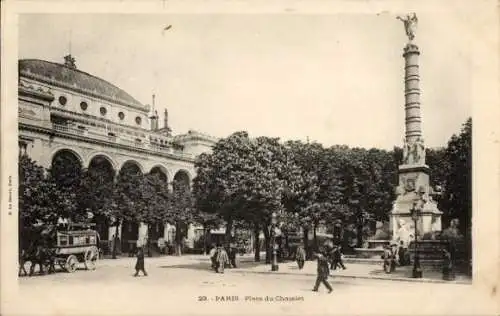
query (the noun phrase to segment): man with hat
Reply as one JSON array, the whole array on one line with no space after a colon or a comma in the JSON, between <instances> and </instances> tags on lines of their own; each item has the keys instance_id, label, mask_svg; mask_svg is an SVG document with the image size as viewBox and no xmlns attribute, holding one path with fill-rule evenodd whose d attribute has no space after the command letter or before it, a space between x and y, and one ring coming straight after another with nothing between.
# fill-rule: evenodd
<instances>
[{"instance_id":1,"label":"man with hat","mask_svg":"<svg viewBox=\"0 0 500 316\"><path fill-rule=\"evenodd\" d=\"M330 271L329 270L329 264L324 251L320 249L320 252L315 254L315 255L317 259L317 277L316 282L314 286L313 291L317 292L321 283L323 283L328 290L328 293L331 293L333 290L331 286L328 282L327 279L329 275Z\"/></svg>"}]
</instances>

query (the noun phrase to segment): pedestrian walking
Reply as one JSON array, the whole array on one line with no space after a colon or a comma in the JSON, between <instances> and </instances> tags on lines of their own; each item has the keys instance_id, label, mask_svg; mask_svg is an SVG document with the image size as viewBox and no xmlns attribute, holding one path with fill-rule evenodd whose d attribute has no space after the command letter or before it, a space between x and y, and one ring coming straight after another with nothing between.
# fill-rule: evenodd
<instances>
[{"instance_id":1,"label":"pedestrian walking","mask_svg":"<svg viewBox=\"0 0 500 316\"><path fill-rule=\"evenodd\" d=\"M305 262L306 257L306 253L302 245L297 246L297 250L295 256L296 261L298 265L299 270L303 269Z\"/></svg>"},{"instance_id":2,"label":"pedestrian walking","mask_svg":"<svg viewBox=\"0 0 500 316\"><path fill-rule=\"evenodd\" d=\"M229 250L228 254L229 258L229 267L232 268L237 268L236 259L237 250L235 245L234 244L230 244L228 251Z\"/></svg>"},{"instance_id":3,"label":"pedestrian walking","mask_svg":"<svg viewBox=\"0 0 500 316\"><path fill-rule=\"evenodd\" d=\"M216 272L218 273L222 273L223 275L224 271L225 265L229 264L229 260L228 255L226 251L222 246L218 246L216 257L216 263L217 261L216 268Z\"/></svg>"},{"instance_id":4,"label":"pedestrian walking","mask_svg":"<svg viewBox=\"0 0 500 316\"><path fill-rule=\"evenodd\" d=\"M334 270L338 269L336 268L338 267L342 268L344 270L346 269L345 265L343 263L341 250L341 246L339 245L335 245L333 249L333 258L331 268Z\"/></svg>"},{"instance_id":5,"label":"pedestrian walking","mask_svg":"<svg viewBox=\"0 0 500 316\"><path fill-rule=\"evenodd\" d=\"M217 267L217 260L216 256L217 254L217 250L216 246L212 244L211 248L209 252L209 256L211 261L211 266L214 271L216 271Z\"/></svg>"},{"instance_id":6,"label":"pedestrian walking","mask_svg":"<svg viewBox=\"0 0 500 316\"><path fill-rule=\"evenodd\" d=\"M443 276L443 280L450 281L451 281L455 279L455 274L453 270L453 265L451 253L448 249L443 249L443 265L442 270Z\"/></svg>"},{"instance_id":7,"label":"pedestrian walking","mask_svg":"<svg viewBox=\"0 0 500 316\"><path fill-rule=\"evenodd\" d=\"M393 249L390 245L386 245L388 246L385 246L384 253L382 257L384 261L383 262L383 267L385 272L388 273L395 271L395 265L396 267L395 259L395 255Z\"/></svg>"},{"instance_id":8,"label":"pedestrian walking","mask_svg":"<svg viewBox=\"0 0 500 316\"><path fill-rule=\"evenodd\" d=\"M144 249L142 245L137 247L137 251L136 255L137 259L135 267L136 272L134 276L136 277L138 276L140 271L142 271L145 277L146 276L148 275L146 271L145 272L144 255Z\"/></svg>"},{"instance_id":9,"label":"pedestrian walking","mask_svg":"<svg viewBox=\"0 0 500 316\"><path fill-rule=\"evenodd\" d=\"M323 283L328 290L328 293L331 293L333 290L331 286L328 282L327 280L329 275L329 264L325 253L321 253L314 254L317 258L317 278L314 286L313 291L317 292L321 283Z\"/></svg>"},{"instance_id":10,"label":"pedestrian walking","mask_svg":"<svg viewBox=\"0 0 500 316\"><path fill-rule=\"evenodd\" d=\"M111 241L111 247L112 259L116 259L117 257L116 258L117 252L117 244L116 246L117 240L116 235L113 235Z\"/></svg>"}]
</instances>

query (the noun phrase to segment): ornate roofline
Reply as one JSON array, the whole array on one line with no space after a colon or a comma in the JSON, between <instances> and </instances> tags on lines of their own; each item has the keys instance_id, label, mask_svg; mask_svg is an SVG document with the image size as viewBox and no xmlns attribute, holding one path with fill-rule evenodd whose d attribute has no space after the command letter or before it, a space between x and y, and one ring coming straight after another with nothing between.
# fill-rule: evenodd
<instances>
[{"instance_id":1,"label":"ornate roofline","mask_svg":"<svg viewBox=\"0 0 500 316\"><path fill-rule=\"evenodd\" d=\"M75 116L75 118L82 118L86 119L95 120L97 124L97 122L104 123L121 127L143 133L148 134L152 132L151 130L142 127L138 127L130 125L120 123L112 121L108 119L99 117L97 116L84 113L80 113L60 108L55 107L51 107L51 111L64 113L69 115L71 116Z\"/></svg>"},{"instance_id":2,"label":"ornate roofline","mask_svg":"<svg viewBox=\"0 0 500 316\"><path fill-rule=\"evenodd\" d=\"M75 135L54 130L54 129L19 122L18 128L21 129L33 131L49 135L68 139L72 139L85 142L87 143L96 144L109 147L125 149L126 150L146 154L149 156L154 155L179 161L186 162L195 163L195 157L180 156L175 154L169 153L160 152L126 145L94 139L80 135Z\"/></svg>"},{"instance_id":3,"label":"ornate roofline","mask_svg":"<svg viewBox=\"0 0 500 316\"><path fill-rule=\"evenodd\" d=\"M42 89L34 89L33 87L29 87L22 84L18 87L18 92L20 96L28 96L43 100L44 101L51 102L55 99L53 95L50 91L46 91Z\"/></svg>"},{"instance_id":4,"label":"ornate roofline","mask_svg":"<svg viewBox=\"0 0 500 316\"><path fill-rule=\"evenodd\" d=\"M199 140L207 142L213 144L217 143L219 139L216 137L203 133L193 130L189 130L187 134L183 134L174 136L175 140L180 142L191 141Z\"/></svg>"},{"instance_id":5,"label":"ornate roofline","mask_svg":"<svg viewBox=\"0 0 500 316\"><path fill-rule=\"evenodd\" d=\"M64 82L56 80L52 78L36 74L26 70L19 70L19 77L25 77L29 79L35 80L61 88L71 90L88 96L97 98L121 105L126 106L145 112L149 112L150 108L145 105L141 106L134 104L128 102L121 99L111 98L100 93L96 91L87 90L74 85L70 85ZM98 79L104 81L110 85L112 84L104 80L86 73L84 74Z\"/></svg>"}]
</instances>

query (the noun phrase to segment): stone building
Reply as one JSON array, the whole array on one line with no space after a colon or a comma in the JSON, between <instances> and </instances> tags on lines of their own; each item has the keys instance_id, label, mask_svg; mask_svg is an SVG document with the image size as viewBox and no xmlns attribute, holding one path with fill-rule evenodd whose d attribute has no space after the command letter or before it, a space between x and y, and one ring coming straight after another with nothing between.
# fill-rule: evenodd
<instances>
[{"instance_id":1,"label":"stone building","mask_svg":"<svg viewBox=\"0 0 500 316\"><path fill-rule=\"evenodd\" d=\"M154 95L152 106L143 104L121 89L102 79L77 69L74 58L68 54L63 64L33 59L19 60L18 100L19 104L19 149L45 168L50 168L55 159L62 157L67 161L72 161L81 168L99 168L106 171L113 180L124 167L142 173L157 172L171 187L173 180L182 181L189 185L195 175L194 165L195 157L203 152L209 151L218 139L192 130L186 134L173 135L168 123L168 114L166 109L161 129L158 114L154 109ZM97 228L103 240L110 240L117 230L124 246L137 240L144 232L145 226L137 223L126 223L117 229L106 224L98 224ZM175 227L160 224L153 230L154 236L150 236L151 241L163 236L167 241L173 239ZM192 226L188 231L188 238L196 235L196 230Z\"/></svg>"}]
</instances>

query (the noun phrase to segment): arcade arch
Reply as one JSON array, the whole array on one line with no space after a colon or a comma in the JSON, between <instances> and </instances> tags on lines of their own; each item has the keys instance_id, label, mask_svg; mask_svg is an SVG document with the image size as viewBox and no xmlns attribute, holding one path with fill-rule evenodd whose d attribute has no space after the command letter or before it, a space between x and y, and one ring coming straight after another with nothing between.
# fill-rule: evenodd
<instances>
[{"instance_id":1,"label":"arcade arch","mask_svg":"<svg viewBox=\"0 0 500 316\"><path fill-rule=\"evenodd\" d=\"M162 181L167 182L168 182L169 177L168 176L168 172L166 168L162 166L158 165L155 166L150 169L150 174L157 174Z\"/></svg>"},{"instance_id":2,"label":"arcade arch","mask_svg":"<svg viewBox=\"0 0 500 316\"><path fill-rule=\"evenodd\" d=\"M105 202L105 197L110 197L113 193L113 185L116 173L111 162L108 157L99 154L92 157L87 170L86 185L91 194L95 199L92 204L94 214L96 214L93 220L96 224L96 229L100 235L101 240L109 240L109 219L99 211L106 207Z\"/></svg>"},{"instance_id":3,"label":"arcade arch","mask_svg":"<svg viewBox=\"0 0 500 316\"><path fill-rule=\"evenodd\" d=\"M189 172L183 169L181 169L176 172L173 179L173 188L174 190L179 189L183 187L189 190L191 185Z\"/></svg>"},{"instance_id":4,"label":"arcade arch","mask_svg":"<svg viewBox=\"0 0 500 316\"><path fill-rule=\"evenodd\" d=\"M50 170L50 174L55 180L58 186L62 188L66 188L71 189L78 185L82 172L82 159L75 151L68 149L60 149L53 153Z\"/></svg>"},{"instance_id":5,"label":"arcade arch","mask_svg":"<svg viewBox=\"0 0 500 316\"><path fill-rule=\"evenodd\" d=\"M133 174L144 174L142 166L136 161L134 160L126 160L121 166L119 172L120 174L124 173Z\"/></svg>"}]
</instances>

